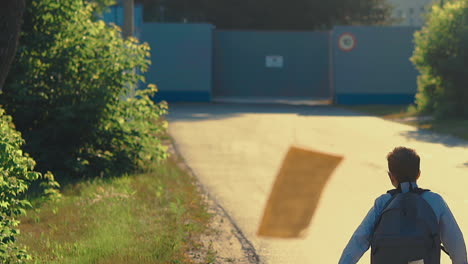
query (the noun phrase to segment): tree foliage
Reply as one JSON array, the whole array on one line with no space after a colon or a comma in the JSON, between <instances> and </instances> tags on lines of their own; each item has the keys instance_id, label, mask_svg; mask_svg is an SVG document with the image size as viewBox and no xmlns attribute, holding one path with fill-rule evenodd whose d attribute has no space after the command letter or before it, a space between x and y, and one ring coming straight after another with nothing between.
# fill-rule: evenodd
<instances>
[{"instance_id":1,"label":"tree foliage","mask_svg":"<svg viewBox=\"0 0 468 264\"><path fill-rule=\"evenodd\" d=\"M158 136L164 131L164 126L157 122L166 111L165 103L155 104L144 96L128 97L129 89L145 79L138 72L144 72L149 66L149 46L131 38L124 41L117 27L107 25L102 21L96 21L93 16L96 6L80 0L30 0L25 16L25 24L15 65L9 77L2 96L2 103L13 117L15 123L26 139L26 149L36 160L41 171L51 170L59 177L64 175L91 176L107 173L121 173L138 168L143 163L161 159L166 156ZM155 93L152 87L143 89L148 93ZM147 113L145 120L142 113Z\"/></svg>"},{"instance_id":2,"label":"tree foliage","mask_svg":"<svg viewBox=\"0 0 468 264\"><path fill-rule=\"evenodd\" d=\"M15 56L16 49L19 36L22 16L25 6L24 0L4 0L0 9L0 79L0 89L1 89L9 71L11 62Z\"/></svg>"},{"instance_id":3,"label":"tree foliage","mask_svg":"<svg viewBox=\"0 0 468 264\"><path fill-rule=\"evenodd\" d=\"M118 3L117 0L82 0L87 4L91 4L91 5L93 8L93 12L95 16L95 18L100 18L100 17L104 11L108 10L108 7L114 5Z\"/></svg>"},{"instance_id":4,"label":"tree foliage","mask_svg":"<svg viewBox=\"0 0 468 264\"><path fill-rule=\"evenodd\" d=\"M294 0L288 1L268 0L172 0L144 0L144 20L149 21L159 21L180 22L184 20L199 22L209 22L222 29L250 29L273 30L307 30L326 29L336 25L358 25L385 24L390 22L391 7L383 0Z\"/></svg>"},{"instance_id":5,"label":"tree foliage","mask_svg":"<svg viewBox=\"0 0 468 264\"><path fill-rule=\"evenodd\" d=\"M4 110L0 108L0 209L0 263L20 263L31 258L24 249L18 247L15 242L15 238L19 233L18 227L19 223L18 217L24 214L26 209L32 206L23 196L32 183L38 180L42 181L41 185L45 192L45 198L58 198L60 195L58 191L59 186L50 172L44 174L34 171L35 162L30 156L23 152L22 147L24 143L20 133L16 131L10 116L6 115Z\"/></svg>"},{"instance_id":6,"label":"tree foliage","mask_svg":"<svg viewBox=\"0 0 468 264\"><path fill-rule=\"evenodd\" d=\"M468 82L468 0L461 0L457 1L448 1L443 7L438 4L433 5L431 10L427 17L426 25L419 31L415 33L415 49L411 60L415 65L421 74L418 77L418 92L416 96L417 109L421 112L426 113L435 113L437 117L448 116L468 116L468 89L466 85Z\"/></svg>"},{"instance_id":7,"label":"tree foliage","mask_svg":"<svg viewBox=\"0 0 468 264\"><path fill-rule=\"evenodd\" d=\"M18 227L19 223L18 217L24 214L26 209L32 205L25 198L25 193L33 182L41 179L40 186L43 191L43 198L53 197L57 199L60 195L58 191L59 186L50 172L44 174L34 171L35 162L28 154L24 153L22 149L24 141L20 134L13 125L11 116L6 115L4 110L0 108L0 263L22 263L31 258L24 249L17 246L15 242L19 231ZM21 26L22 15L24 11L25 5L24 0L8 0L3 2L0 11L0 52L0 88L2 87L10 68L12 60L14 59Z\"/></svg>"}]
</instances>

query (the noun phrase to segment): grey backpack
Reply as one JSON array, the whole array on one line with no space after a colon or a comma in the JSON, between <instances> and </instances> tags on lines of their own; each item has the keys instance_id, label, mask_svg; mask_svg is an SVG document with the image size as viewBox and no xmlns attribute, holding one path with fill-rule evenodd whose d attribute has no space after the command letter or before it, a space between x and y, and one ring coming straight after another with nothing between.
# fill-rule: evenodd
<instances>
[{"instance_id":1,"label":"grey backpack","mask_svg":"<svg viewBox=\"0 0 468 264\"><path fill-rule=\"evenodd\" d=\"M388 192L393 196L386 204L374 228L373 235L371 239L371 264L410 264L408 263L440 264L440 258L441 244L437 218L432 208L420 195L427 190L410 187L410 191L406 193L401 193L400 188Z\"/></svg>"}]
</instances>

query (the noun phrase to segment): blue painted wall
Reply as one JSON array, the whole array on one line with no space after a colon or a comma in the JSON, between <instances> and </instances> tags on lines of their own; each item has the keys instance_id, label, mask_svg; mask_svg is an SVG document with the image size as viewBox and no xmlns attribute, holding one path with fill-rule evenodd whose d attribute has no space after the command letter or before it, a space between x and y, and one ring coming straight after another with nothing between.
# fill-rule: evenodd
<instances>
[{"instance_id":1,"label":"blue painted wall","mask_svg":"<svg viewBox=\"0 0 468 264\"><path fill-rule=\"evenodd\" d=\"M147 82L156 84L160 91L157 95L157 100L180 101L210 101L213 96L296 98L329 98L333 96L336 104L408 104L414 101L417 72L410 61L414 46L412 42L414 33L417 28L409 27L335 27L332 32L225 31L215 29L211 24L204 24L142 23L142 11L140 6L136 11L136 27L140 40L150 44L152 65L146 74ZM338 49L338 37L345 32L353 33L358 43L352 51L346 52ZM269 68L264 64L267 55L282 55L284 60L283 68ZM104 20L121 23L123 19L123 10L117 6L104 16Z\"/></svg>"},{"instance_id":2,"label":"blue painted wall","mask_svg":"<svg viewBox=\"0 0 468 264\"><path fill-rule=\"evenodd\" d=\"M413 35L417 28L411 27L335 27L333 31L333 87L335 91L335 103L340 104L404 104L413 103L417 87L416 81L417 71L409 60L412 55L414 47L413 41ZM357 41L355 48L348 52L340 50L338 46L338 37L345 32L353 33Z\"/></svg>"},{"instance_id":3,"label":"blue painted wall","mask_svg":"<svg viewBox=\"0 0 468 264\"><path fill-rule=\"evenodd\" d=\"M105 21L109 23L113 23L121 27L123 26L124 16L123 11L123 7L120 5L116 5L109 7L107 11L103 13L102 18ZM135 18L134 25L135 26L134 33L135 37L140 38L141 36L141 32L143 21L143 6L139 4L138 4L134 6L134 20Z\"/></svg>"},{"instance_id":4,"label":"blue painted wall","mask_svg":"<svg viewBox=\"0 0 468 264\"><path fill-rule=\"evenodd\" d=\"M329 97L329 61L328 56L329 34L325 32L287 32L265 31L230 31L216 30L214 34L214 83L213 92L215 96L260 97ZM266 68L266 58L270 55L278 55L283 56L283 68Z\"/></svg>"},{"instance_id":5,"label":"blue painted wall","mask_svg":"<svg viewBox=\"0 0 468 264\"><path fill-rule=\"evenodd\" d=\"M207 101L211 101L212 79L212 36L213 26L209 24L182 24L160 23L143 23L142 28L141 41L148 42L151 48L151 65L146 75L146 82L157 84L159 91L156 96L156 100L166 100L172 102L187 101L185 102Z\"/></svg>"}]
</instances>

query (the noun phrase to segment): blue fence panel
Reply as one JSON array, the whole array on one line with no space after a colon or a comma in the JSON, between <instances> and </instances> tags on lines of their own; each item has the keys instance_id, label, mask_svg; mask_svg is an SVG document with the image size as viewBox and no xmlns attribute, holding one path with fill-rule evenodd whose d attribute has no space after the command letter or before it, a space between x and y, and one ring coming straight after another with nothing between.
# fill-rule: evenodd
<instances>
[{"instance_id":1,"label":"blue fence panel","mask_svg":"<svg viewBox=\"0 0 468 264\"><path fill-rule=\"evenodd\" d=\"M413 103L417 87L416 81L417 71L409 60L412 55L414 47L413 41L413 35L417 28L413 27L342 27L334 27L333 34L333 85L335 93L335 103L340 104L406 104ZM348 32L355 37L355 48L349 51L340 49L339 42L340 36Z\"/></svg>"},{"instance_id":2,"label":"blue fence panel","mask_svg":"<svg viewBox=\"0 0 468 264\"><path fill-rule=\"evenodd\" d=\"M212 38L213 26L209 24L183 24L161 23L144 23L142 26L142 33L141 40L149 43L151 50L151 65L146 75L147 82L157 84L159 91L156 96L157 100L177 101L198 102L206 102L211 100L212 74Z\"/></svg>"},{"instance_id":3,"label":"blue fence panel","mask_svg":"<svg viewBox=\"0 0 468 264\"><path fill-rule=\"evenodd\" d=\"M409 60L413 51L413 35L417 27L335 27L331 35L326 32L233 31L216 30L209 24L141 23L140 28L140 40L150 43L152 65L146 75L147 81L158 85L160 91L156 98L171 101L210 101L212 96L227 97L326 98L335 95L335 102L339 104L408 104L414 101L417 71ZM352 35L356 45L349 50L340 49L339 38L346 33ZM107 15L107 21L112 20L119 22L123 14L120 8L116 7ZM273 62L274 66L268 64L270 58L281 60Z\"/></svg>"}]
</instances>

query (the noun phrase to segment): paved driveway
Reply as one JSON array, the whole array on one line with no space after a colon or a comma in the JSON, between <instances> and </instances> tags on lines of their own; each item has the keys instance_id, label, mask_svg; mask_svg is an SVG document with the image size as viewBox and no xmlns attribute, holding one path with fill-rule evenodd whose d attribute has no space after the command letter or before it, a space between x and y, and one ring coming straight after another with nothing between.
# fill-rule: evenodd
<instances>
[{"instance_id":1,"label":"paved driveway","mask_svg":"<svg viewBox=\"0 0 468 264\"><path fill-rule=\"evenodd\" d=\"M386 175L386 155L393 147L402 145L416 149L421 157L421 173L420 186L437 192L444 196L464 232L468 232L468 143L448 136L419 131L413 127L359 114L329 106L246 105L240 104L172 104L170 110L170 132L183 156L208 190L221 204L255 247L263 263L294 264L327 264L337 263L341 253L352 233L373 204L374 199L392 187ZM344 155L345 159L327 184L305 239L280 240L256 237L256 231L273 182L286 151L291 144L322 151ZM370 263L367 252L359 263ZM450 263L444 255L441 263Z\"/></svg>"}]
</instances>

